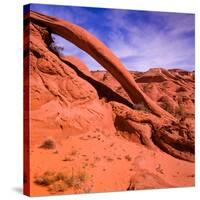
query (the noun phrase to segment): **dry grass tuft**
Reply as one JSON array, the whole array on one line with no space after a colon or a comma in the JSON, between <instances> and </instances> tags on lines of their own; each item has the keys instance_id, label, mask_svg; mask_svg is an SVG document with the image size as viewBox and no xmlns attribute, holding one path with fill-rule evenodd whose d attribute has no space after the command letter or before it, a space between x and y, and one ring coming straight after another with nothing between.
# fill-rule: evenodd
<instances>
[{"instance_id":1,"label":"dry grass tuft","mask_svg":"<svg viewBox=\"0 0 200 200\"><path fill-rule=\"evenodd\" d=\"M55 141L51 139L47 139L43 141L43 142L39 147L39 148L48 149L54 149L56 145L55 146Z\"/></svg>"},{"instance_id":2,"label":"dry grass tuft","mask_svg":"<svg viewBox=\"0 0 200 200\"><path fill-rule=\"evenodd\" d=\"M78 151L76 150L72 150L70 153L71 156L74 156L78 154Z\"/></svg>"},{"instance_id":3,"label":"dry grass tuft","mask_svg":"<svg viewBox=\"0 0 200 200\"><path fill-rule=\"evenodd\" d=\"M72 173L71 175L60 172L54 172L46 171L48 172L44 172L41 176L36 177L34 183L43 186L47 186L49 191L52 193L63 192L69 188L78 189L80 189L84 184L88 178L88 176L86 172L85 171L81 171L76 174Z\"/></svg>"},{"instance_id":4,"label":"dry grass tuft","mask_svg":"<svg viewBox=\"0 0 200 200\"><path fill-rule=\"evenodd\" d=\"M125 158L126 160L131 161L132 159L130 155L126 155Z\"/></svg>"},{"instance_id":5,"label":"dry grass tuft","mask_svg":"<svg viewBox=\"0 0 200 200\"><path fill-rule=\"evenodd\" d=\"M109 158L108 156L107 161L110 162L114 161L114 159L110 157Z\"/></svg>"},{"instance_id":6,"label":"dry grass tuft","mask_svg":"<svg viewBox=\"0 0 200 200\"><path fill-rule=\"evenodd\" d=\"M61 161L73 161L75 160L69 157L65 156L63 160Z\"/></svg>"}]
</instances>

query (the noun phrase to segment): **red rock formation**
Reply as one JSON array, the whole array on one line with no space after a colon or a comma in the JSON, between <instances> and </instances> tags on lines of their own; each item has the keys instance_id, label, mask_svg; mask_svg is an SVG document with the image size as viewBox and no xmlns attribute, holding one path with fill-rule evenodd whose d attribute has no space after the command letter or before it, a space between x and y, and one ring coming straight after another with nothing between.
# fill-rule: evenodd
<instances>
[{"instance_id":1,"label":"red rock formation","mask_svg":"<svg viewBox=\"0 0 200 200\"><path fill-rule=\"evenodd\" d=\"M42 27L38 20L25 21L25 71L30 71L29 76L25 77L25 86L29 86L30 108L29 114L30 118L30 135L29 139L30 145L30 173L31 195L46 195L52 192L59 194L64 193L84 192L119 191L130 189L141 189L186 186L194 185L194 163L182 160L194 161L194 155L194 74L186 73L181 74L180 70L171 71L160 69L150 70L150 72L132 72L128 74L140 81L136 84L140 91L153 102L156 108L160 106L172 115L181 124L173 123L166 123L165 117L161 117L155 114L141 101L133 106L129 101L131 100L123 88L124 84L123 79L127 75L120 74L122 86L107 72L90 72L86 65L77 58L71 56L61 57L50 50L51 36L50 24L55 23L55 19L45 17L45 22ZM35 183L35 177L39 176L40 184L42 180L40 175L47 171L60 172L69 174L78 173L83 170L87 173L89 180L77 191L72 187L60 192L58 185L62 183L62 180L57 185L41 186ZM40 148L43 143L50 140L54 142L54 149ZM151 74L151 82L144 76ZM112 68L116 69L116 63L112 61ZM161 77L159 83L157 78L153 79L154 75ZM102 52L98 53L100 61ZM110 58L103 55L106 60ZM52 191L52 188L56 189L59 191Z\"/></svg>"},{"instance_id":2,"label":"red rock formation","mask_svg":"<svg viewBox=\"0 0 200 200\"><path fill-rule=\"evenodd\" d=\"M139 171L134 175L131 177L130 184L128 188L128 190L134 190L151 189L164 188L168 188L173 187L173 186L167 183L162 179L158 176L152 173L150 173L146 170L142 170L140 171Z\"/></svg>"},{"instance_id":3,"label":"red rock formation","mask_svg":"<svg viewBox=\"0 0 200 200\"><path fill-rule=\"evenodd\" d=\"M158 117L147 112L150 112L141 104L135 105L134 108L135 110L130 109L123 105L111 103L118 122L120 118L121 123L126 124L123 126L129 127L129 131L124 129L123 134L127 138L131 139L132 135L136 134L138 138L142 138L146 140L145 144L151 147L152 139L155 144L168 153L178 158L194 162L194 101L194 90L189 90L189 88L193 88L195 82L189 82L188 84L188 79L191 75L185 79L181 78L182 79L176 78L176 71L175 73L162 69L151 69L151 70L141 74L135 75L136 80L144 80L138 83L145 93L151 98L155 101L164 109L174 115L177 119L178 123L167 124ZM104 74L104 79L101 78L102 82L112 87L114 91L125 97L127 97L123 90L117 90L118 84L107 74L105 77L105 72L101 72ZM135 122L139 124L142 134L138 134L141 132L135 130L138 125L134 124L131 129L131 124ZM157 83L157 78L154 79L154 74L156 78L159 74L160 77L164 77L162 82ZM149 84L149 79L142 79L145 77L149 77L151 73L152 80ZM150 133L144 126L152 127ZM121 132L122 127L118 126L117 129ZM184 88L184 90L176 90L180 88ZM142 111L146 111L145 115Z\"/></svg>"},{"instance_id":4,"label":"red rock formation","mask_svg":"<svg viewBox=\"0 0 200 200\"><path fill-rule=\"evenodd\" d=\"M105 68L118 80L130 97L134 103L139 103L143 102L153 113L167 120L170 119L175 119L167 112L166 112L153 101L140 89L131 75L126 69L120 61L104 44L91 34L84 29L78 26L66 21L51 17L46 16L39 13L34 12L30 12L30 19L34 22L46 27L53 33L55 33L70 41L71 42L81 49L85 51L90 55Z\"/></svg>"},{"instance_id":5,"label":"red rock formation","mask_svg":"<svg viewBox=\"0 0 200 200\"><path fill-rule=\"evenodd\" d=\"M92 128L94 129L98 127L97 123L95 128L92 125L93 121L99 118L100 120L105 114L108 118L109 108L102 106L98 98L98 94L94 87L87 81L77 75L77 72L68 65L63 62L57 56L51 52L43 41L42 35L49 33L46 30L36 25L30 24L30 28L31 40L29 48L29 54L26 55L30 57L30 88L31 102L30 100L31 117L33 120L33 127L41 127L50 126L61 131L70 131L72 134L81 131L87 131ZM110 108L110 119L107 118L104 125L109 129L113 127L108 124L112 122L111 106ZM81 70L85 67L76 59L71 58L67 58L74 62ZM89 105L86 110L83 105ZM102 125L102 121L98 121L100 126ZM88 72L85 68L84 73Z\"/></svg>"}]
</instances>

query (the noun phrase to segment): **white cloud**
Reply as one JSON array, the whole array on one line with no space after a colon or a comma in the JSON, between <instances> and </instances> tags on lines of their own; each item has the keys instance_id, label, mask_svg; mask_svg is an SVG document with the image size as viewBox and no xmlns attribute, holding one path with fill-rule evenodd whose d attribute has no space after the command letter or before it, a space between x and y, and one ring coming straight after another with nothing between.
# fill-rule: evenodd
<instances>
[{"instance_id":1,"label":"white cloud","mask_svg":"<svg viewBox=\"0 0 200 200\"><path fill-rule=\"evenodd\" d=\"M149 16L149 20L138 21L138 13L136 18L133 17L130 19L127 12L119 12L116 10L107 11L107 10L102 17L106 17L104 21L109 28L108 30L100 30L98 23L94 25L88 26L88 30L98 37L101 41L107 39L106 42L107 46L118 56L126 67L130 70L135 70L144 71L151 67L181 68L188 70L194 70L194 36L188 36L194 29L194 17L191 15L163 13L151 13ZM65 52L67 54L76 56L83 60L88 67L93 70L102 69L102 67L96 61L81 50L72 44L59 37L56 37L56 43L61 46L64 46ZM87 23L91 20L87 16L97 18L94 14L82 12L82 14L80 9L79 14L85 15L83 21ZM70 11L68 15L72 15ZM75 20L78 20L77 16Z\"/></svg>"}]
</instances>

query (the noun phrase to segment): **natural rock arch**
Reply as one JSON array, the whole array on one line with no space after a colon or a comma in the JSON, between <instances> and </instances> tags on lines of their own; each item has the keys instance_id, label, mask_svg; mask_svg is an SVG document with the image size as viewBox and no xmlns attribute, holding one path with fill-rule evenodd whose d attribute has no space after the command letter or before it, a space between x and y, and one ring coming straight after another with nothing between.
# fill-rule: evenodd
<instances>
[{"instance_id":1,"label":"natural rock arch","mask_svg":"<svg viewBox=\"0 0 200 200\"><path fill-rule=\"evenodd\" d=\"M187 136L189 130L186 129L179 124L179 120L174 118L171 114L164 110L159 106L144 93L139 87L130 73L126 69L117 57L100 41L94 36L82 28L69 22L52 17L47 16L42 14L31 11L25 15L25 23L30 21L36 24L44 27L48 29L50 33L54 33L61 36L75 45L86 52L111 73L119 82L125 90L131 99L135 103L142 103L153 113L138 112L134 110L127 107L124 109L124 113L120 111L119 107L124 104L116 105L115 106L116 102L111 103L115 114L125 116L125 119L135 120L139 123L147 123L151 127L152 133L151 138L155 144L168 153L178 158L194 162L194 140L190 141L181 133L185 132ZM173 128L177 133L176 137L174 137ZM61 56L60 59L64 62L63 58ZM127 109L129 110L127 113ZM138 114L140 115L138 118Z\"/></svg>"},{"instance_id":2,"label":"natural rock arch","mask_svg":"<svg viewBox=\"0 0 200 200\"><path fill-rule=\"evenodd\" d=\"M126 69L121 62L110 50L110 49L93 35L81 27L66 21L52 17L47 16L36 12L31 11L27 17L26 15L25 19L28 17L33 22L46 27L53 33L59 35L72 43L81 49L86 52L96 60L100 64L112 74L119 82L125 90L129 96L133 103L142 103L149 108L150 111L160 117L167 120L174 120L174 117L159 106L144 93L139 87L130 73Z\"/></svg>"}]
</instances>

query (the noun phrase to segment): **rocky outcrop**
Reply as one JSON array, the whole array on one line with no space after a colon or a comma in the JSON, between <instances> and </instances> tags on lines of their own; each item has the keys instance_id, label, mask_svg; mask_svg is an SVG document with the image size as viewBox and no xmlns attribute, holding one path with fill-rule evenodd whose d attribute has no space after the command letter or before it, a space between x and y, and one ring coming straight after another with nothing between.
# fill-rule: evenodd
<instances>
[{"instance_id":1,"label":"rocky outcrop","mask_svg":"<svg viewBox=\"0 0 200 200\"><path fill-rule=\"evenodd\" d=\"M151 82L145 80L142 82L138 82L139 85L148 96L158 103L161 107L176 117L178 122L177 123L167 124L158 117L150 114L148 110L141 104L134 105L134 110L128 108L119 104L112 103L113 110L116 115L116 121L124 126L116 126L119 133L129 140L139 141L142 137L145 142L144 145L152 147L152 138L154 144L159 147L164 151L175 157L193 162L194 160L194 139L195 141L194 132L194 111L194 102L192 102L194 98L194 91L187 89L193 87L193 82L187 82L187 79L192 75L186 75L186 81L184 78L180 79L176 77L177 72L169 71L156 68L157 69L152 69L142 74L134 74L136 81L143 77L149 77L151 73L152 78ZM109 75L104 76L103 82L111 86L115 91L123 96L125 96L122 90L114 89L118 87L118 85L112 81ZM164 78L162 82L157 82L156 77L154 80L154 75L157 77L159 73L159 76ZM132 123L139 123L139 126L143 134L138 134L141 132L135 130L138 125ZM136 140L133 136L137 135L138 140ZM147 128L151 127L150 133ZM137 116L138 118L134 117L132 116ZM178 71L180 74L181 70ZM108 84L108 82L112 83Z\"/></svg>"},{"instance_id":2,"label":"rocky outcrop","mask_svg":"<svg viewBox=\"0 0 200 200\"><path fill-rule=\"evenodd\" d=\"M126 138L131 141L131 138L137 138L140 143L151 149L155 149L155 144L159 147L164 151L177 158L189 161L194 162L194 155L195 151L194 146L195 146L194 141L194 129L190 128L182 123L176 124L178 123L166 124L156 116L144 111L133 110L119 103L114 102L110 102L111 105L115 114L115 126L119 134L121 134Z\"/></svg>"},{"instance_id":3,"label":"rocky outcrop","mask_svg":"<svg viewBox=\"0 0 200 200\"><path fill-rule=\"evenodd\" d=\"M173 186L164 181L164 180L157 175L154 174L149 172L146 170L139 170L136 174L131 177L130 184L127 190L136 190L149 189L153 189L166 188L173 187Z\"/></svg>"},{"instance_id":4,"label":"rocky outcrop","mask_svg":"<svg viewBox=\"0 0 200 200\"><path fill-rule=\"evenodd\" d=\"M97 128L101 128L103 123L105 129L115 131L114 125L112 125L112 110L111 106L102 104L99 100L98 92L89 81L78 75L78 73L71 67L70 63L66 64L51 51L46 43L46 39L51 40L51 37L47 29L31 23L26 26L25 34L29 40L29 45L26 46L25 51L25 59L29 60L30 76L26 76L27 80L29 77L30 91L30 114L32 122L31 125L32 126L31 131L34 132L38 130L42 132L48 127L55 131L63 132L67 132L73 135L82 132L86 132L90 130L94 130ZM76 64L77 67L86 74L89 73L88 69L77 59L71 57L67 59ZM91 125L95 123L95 126Z\"/></svg>"},{"instance_id":5,"label":"rocky outcrop","mask_svg":"<svg viewBox=\"0 0 200 200\"><path fill-rule=\"evenodd\" d=\"M165 126L164 124L162 128L158 128L155 133L152 137L155 143L162 149L175 157L185 160L189 161L194 162L195 145L194 142L194 131L185 126L180 124L175 124L171 126Z\"/></svg>"},{"instance_id":6,"label":"rocky outcrop","mask_svg":"<svg viewBox=\"0 0 200 200\"><path fill-rule=\"evenodd\" d=\"M159 118L155 116L150 113L146 113L142 111L133 110L127 107L126 106L116 102L109 102L111 103L114 114L114 120L115 126L117 130L117 133L122 135L124 137L130 141L136 141L142 144L151 149L155 149L155 145L153 143L151 138L152 134L152 125L155 126L159 126L160 120L157 119Z\"/></svg>"},{"instance_id":7,"label":"rocky outcrop","mask_svg":"<svg viewBox=\"0 0 200 200\"><path fill-rule=\"evenodd\" d=\"M130 102L130 101L125 98L124 98L119 94L117 93L105 84L100 81L94 77L88 69L86 65L79 59L75 57L71 56L67 56L59 58L76 72L78 76L90 83L96 90L100 99L102 98L106 98L106 101L116 101L124 104L130 107L134 107L133 106Z\"/></svg>"},{"instance_id":8,"label":"rocky outcrop","mask_svg":"<svg viewBox=\"0 0 200 200\"><path fill-rule=\"evenodd\" d=\"M167 120L174 120L173 116L171 115L160 107L153 101L144 93L142 91L136 83L132 76L126 69L120 61L104 44L91 34L84 29L78 26L66 21L52 17L49 17L35 12L31 12L25 19L29 19L33 22L46 27L53 33L55 33L70 41L78 47L86 52L90 55L105 68L118 80L128 94L131 99L134 103L139 103L143 102L148 108L153 113Z\"/></svg>"},{"instance_id":9,"label":"rocky outcrop","mask_svg":"<svg viewBox=\"0 0 200 200\"><path fill-rule=\"evenodd\" d=\"M111 103L113 111L115 115L114 125L123 136L132 140L137 141L151 148L153 148L153 142L161 148L165 151L174 156L191 161L193 160L193 156L188 156L188 148L183 152L179 153L179 145L175 142L168 142L160 138L164 137L171 138L170 133L158 132L155 130L166 130L161 127L173 127L177 119L171 115L179 109L173 98L166 96L161 96L161 92L158 90L156 99L151 99L151 95L147 96L143 91L148 94L152 94L152 90L145 87L153 83L164 84L170 79L173 83L183 87L186 85L183 78L179 80L180 71L172 73L164 69L159 68L149 70L146 74L137 73L132 76L109 49L102 43L92 35L82 28L68 22L36 13L31 11L30 16L27 16L26 20L30 20L35 24L31 26L31 30L38 29L38 32L33 30L31 41L31 61L33 64L32 87L31 92L34 94L31 103L33 109L38 109L42 104L49 103L42 107L42 111L52 109L52 105L57 105L58 110L62 110L64 103L67 108L72 104L77 106L87 103L92 102L96 99L105 97L107 102L115 101L140 111L131 111L129 116L137 116L141 119L138 121L128 119L126 115L121 116L116 108L115 103ZM60 35L73 43L85 51L98 61L103 66L119 81L133 102L136 103L133 107L127 99L126 95L124 99L117 91L112 90L103 83L110 77L109 74L104 74L102 81L98 81L81 61L74 57L59 57L52 52L48 51L49 46L52 40L50 34L52 32ZM66 127L65 121L69 120L70 116L66 116L63 111L58 111L56 115L53 110L52 116L56 116L59 125L62 129ZM79 124L78 127L84 130L89 128L90 124L83 122L77 122L75 116L75 121L70 124ZM133 76L135 76L137 82L143 84L143 89L135 82ZM79 116L82 121L86 116L90 117L91 113L83 117ZM37 39L44 41L37 44ZM166 144L173 148L165 148ZM155 140L152 142L152 132ZM49 29L41 28L38 24ZM182 138L181 131L180 126L180 138ZM185 73L184 76L192 76ZM189 155L194 154L193 150ZM36 117L41 114L36 113ZM154 102L157 101L160 106ZM128 110L125 106L124 110ZM146 121L143 119L145 115Z\"/></svg>"},{"instance_id":10,"label":"rocky outcrop","mask_svg":"<svg viewBox=\"0 0 200 200\"><path fill-rule=\"evenodd\" d=\"M24 79L25 96L28 104L25 120L29 121L26 131L30 131L30 135L26 139L27 147L30 143L31 172L30 177L33 195L49 194L47 188L35 184L35 175L51 170L69 174L75 174L83 170L89 173L88 185L84 186L80 192L89 192L132 190L184 186L190 186L194 184L194 128L194 73L188 73L177 70L152 69L146 72L130 72L131 82L126 82L127 72L118 59L100 42L88 33L75 25L35 13L31 13L25 20L24 70L26 75ZM111 72L105 71L91 72L81 60L73 56L61 56L51 49L52 38L51 33L57 31L60 35L61 31L65 37L73 42L80 42L81 47L91 54ZM42 144L53 140L53 148L41 148ZM65 193L73 193L78 191L66 190ZM112 75L113 71L118 82ZM110 68L105 64L110 62ZM132 92L128 91L132 86Z\"/></svg>"}]
</instances>

